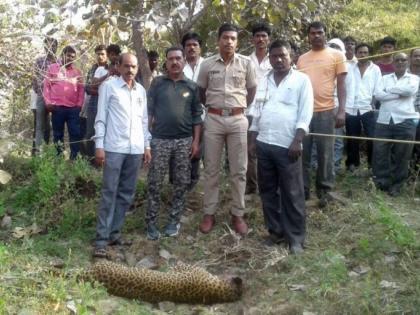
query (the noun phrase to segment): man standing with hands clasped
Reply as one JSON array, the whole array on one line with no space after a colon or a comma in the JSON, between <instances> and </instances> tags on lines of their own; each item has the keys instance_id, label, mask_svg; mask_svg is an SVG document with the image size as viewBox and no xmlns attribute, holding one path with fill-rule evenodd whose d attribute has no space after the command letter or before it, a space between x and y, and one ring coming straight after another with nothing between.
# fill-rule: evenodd
<instances>
[{"instance_id":1,"label":"man standing with hands clasped","mask_svg":"<svg viewBox=\"0 0 420 315\"><path fill-rule=\"evenodd\" d=\"M137 59L134 55L126 53L120 55L118 62L118 69L121 76L115 79L105 82L101 88L98 103L98 111L95 123L95 135L96 149L95 156L97 164L104 167L103 173L102 194L97 217L96 237L94 257L107 258L106 245L130 245L131 241L121 239L121 231L125 217L125 213L131 204L135 192L138 169L144 159L145 164L149 163L151 159L149 140L146 90L140 84L136 83L134 79L137 72Z\"/></svg>"},{"instance_id":2,"label":"man standing with hands clasped","mask_svg":"<svg viewBox=\"0 0 420 315\"><path fill-rule=\"evenodd\" d=\"M279 243L285 236L294 255L303 252L303 243L305 235L305 209L304 192L301 157L302 153L302 142L305 135L309 130L313 108L313 94L311 82L308 76L291 68L290 45L286 41L275 40L269 48L269 58L273 70L268 73L258 85L256 100L251 112L253 119L250 131L252 133L250 147L256 148L258 163L258 184L260 195L262 200L264 217L269 236L265 243L270 246Z\"/></svg>"}]
</instances>

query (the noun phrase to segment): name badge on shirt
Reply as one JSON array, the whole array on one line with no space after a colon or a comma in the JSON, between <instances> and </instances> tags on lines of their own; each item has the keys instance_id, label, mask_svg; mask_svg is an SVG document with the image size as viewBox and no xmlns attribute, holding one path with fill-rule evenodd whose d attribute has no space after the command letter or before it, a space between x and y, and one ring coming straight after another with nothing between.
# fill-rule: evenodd
<instances>
[{"instance_id":1,"label":"name badge on shirt","mask_svg":"<svg viewBox=\"0 0 420 315\"><path fill-rule=\"evenodd\" d=\"M182 94L183 97L185 98L189 97L190 93L189 91L183 91Z\"/></svg>"}]
</instances>

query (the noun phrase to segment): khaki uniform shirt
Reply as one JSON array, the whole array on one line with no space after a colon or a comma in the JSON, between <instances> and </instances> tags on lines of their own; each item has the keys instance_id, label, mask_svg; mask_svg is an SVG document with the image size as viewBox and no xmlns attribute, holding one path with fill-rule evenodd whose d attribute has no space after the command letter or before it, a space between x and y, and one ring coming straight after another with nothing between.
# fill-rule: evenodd
<instances>
[{"instance_id":1,"label":"khaki uniform shirt","mask_svg":"<svg viewBox=\"0 0 420 315\"><path fill-rule=\"evenodd\" d=\"M249 57L235 53L230 63L226 66L220 54L217 54L204 60L201 66L197 82L198 86L206 90L206 106L217 108L226 108L240 107L247 108L247 103L246 99L247 93L247 89L253 88L257 86L255 69Z\"/></svg>"}]
</instances>

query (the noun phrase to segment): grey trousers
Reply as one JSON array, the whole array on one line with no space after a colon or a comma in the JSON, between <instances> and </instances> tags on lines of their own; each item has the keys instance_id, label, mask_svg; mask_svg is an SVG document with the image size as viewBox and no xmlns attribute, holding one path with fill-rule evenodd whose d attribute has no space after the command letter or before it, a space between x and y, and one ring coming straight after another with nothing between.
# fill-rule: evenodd
<instances>
[{"instance_id":1,"label":"grey trousers","mask_svg":"<svg viewBox=\"0 0 420 315\"><path fill-rule=\"evenodd\" d=\"M50 116L45 107L45 103L43 97L38 95L36 103L36 121L35 140L35 144L36 148L40 147L43 141L48 144L50 139Z\"/></svg>"},{"instance_id":2,"label":"grey trousers","mask_svg":"<svg viewBox=\"0 0 420 315\"><path fill-rule=\"evenodd\" d=\"M373 169L374 181L376 185L383 189L387 189L393 186L400 188L408 176L408 169L409 163L413 150L413 144L395 143L375 141L373 149ZM415 138L417 124L411 119L407 119L401 123L395 124L392 121L389 125L377 123L375 129L375 137L382 138L404 140L414 140Z\"/></svg>"},{"instance_id":3,"label":"grey trousers","mask_svg":"<svg viewBox=\"0 0 420 315\"><path fill-rule=\"evenodd\" d=\"M285 235L290 244L298 243L302 244L305 237L305 202L301 159L291 162L288 156L288 149L273 145L257 141L257 145L256 149L257 153L258 184L260 196L262 201L265 224L269 232L276 235Z\"/></svg>"},{"instance_id":4,"label":"grey trousers","mask_svg":"<svg viewBox=\"0 0 420 315\"><path fill-rule=\"evenodd\" d=\"M142 164L143 155L135 154L126 154L110 152L105 152L105 163L103 172L102 193L101 199L97 215L96 238L96 247L105 247L109 241L114 241L120 238L121 234L121 230L125 219L125 214L132 202L136 188L136 184L138 169Z\"/></svg>"},{"instance_id":5,"label":"grey trousers","mask_svg":"<svg viewBox=\"0 0 420 315\"><path fill-rule=\"evenodd\" d=\"M313 142L316 143L317 153L317 161L316 184L315 186L318 197L322 197L327 192L333 189L334 185L334 137L322 137L306 136L303 141L303 175L305 192L310 192L310 186L311 156ZM335 115L334 110L327 110L329 111L318 112L314 112L309 128L310 132L326 134L334 134L335 120Z\"/></svg>"}]
</instances>

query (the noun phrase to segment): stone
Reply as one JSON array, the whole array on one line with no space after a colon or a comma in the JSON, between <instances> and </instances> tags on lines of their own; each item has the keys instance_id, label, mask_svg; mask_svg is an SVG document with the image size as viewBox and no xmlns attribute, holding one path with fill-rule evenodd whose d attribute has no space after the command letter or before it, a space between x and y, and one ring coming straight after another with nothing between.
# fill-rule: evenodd
<instances>
[{"instance_id":1,"label":"stone","mask_svg":"<svg viewBox=\"0 0 420 315\"><path fill-rule=\"evenodd\" d=\"M136 263L138 264L134 265L139 268L152 269L156 269L159 267L157 263L152 256L146 256Z\"/></svg>"},{"instance_id":2,"label":"stone","mask_svg":"<svg viewBox=\"0 0 420 315\"><path fill-rule=\"evenodd\" d=\"M0 225L1 228L4 229L9 229L11 227L12 223L12 218L10 216L6 215L2 218Z\"/></svg>"}]
</instances>

